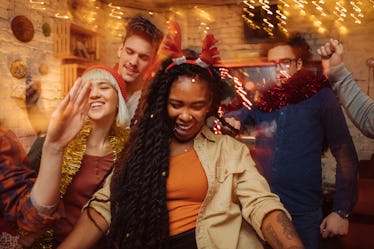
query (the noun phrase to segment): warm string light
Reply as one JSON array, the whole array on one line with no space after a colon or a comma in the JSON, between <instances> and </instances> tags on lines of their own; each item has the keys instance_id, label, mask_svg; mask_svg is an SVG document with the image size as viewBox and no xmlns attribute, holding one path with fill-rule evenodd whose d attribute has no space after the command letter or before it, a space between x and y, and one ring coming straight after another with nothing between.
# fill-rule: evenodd
<instances>
[{"instance_id":1,"label":"warm string light","mask_svg":"<svg viewBox=\"0 0 374 249\"><path fill-rule=\"evenodd\" d=\"M241 98L243 101L242 105L249 109L251 109L253 104L252 103L247 97L247 94L244 88L243 84L237 77L233 76L229 73L229 69L225 68L221 68L219 69L222 80L223 79L227 79L227 78L233 81L236 92Z\"/></svg>"},{"instance_id":2,"label":"warm string light","mask_svg":"<svg viewBox=\"0 0 374 249\"><path fill-rule=\"evenodd\" d=\"M286 30L287 21L286 23L287 18L286 13L287 11L285 10L291 6L284 1L281 1L279 2L283 4L278 5L278 10L276 10L276 17L278 21L279 21L277 25L278 25L279 29L285 34L289 33L288 32L287 28Z\"/></svg>"},{"instance_id":3,"label":"warm string light","mask_svg":"<svg viewBox=\"0 0 374 249\"><path fill-rule=\"evenodd\" d=\"M55 15L56 18L68 20L72 19L72 14L70 13L67 0L64 0L60 5L59 10Z\"/></svg>"},{"instance_id":4,"label":"warm string light","mask_svg":"<svg viewBox=\"0 0 374 249\"><path fill-rule=\"evenodd\" d=\"M326 14L322 6L324 3L323 1L317 1L319 2L315 1L312 1L312 4L315 6L316 10L320 12L321 16L324 16L325 18Z\"/></svg>"},{"instance_id":5,"label":"warm string light","mask_svg":"<svg viewBox=\"0 0 374 249\"><path fill-rule=\"evenodd\" d=\"M248 8L252 9L256 9L255 8L253 4L255 4L255 1L253 0L249 0L251 1L243 1L243 2L247 7L248 5Z\"/></svg>"},{"instance_id":6,"label":"warm string light","mask_svg":"<svg viewBox=\"0 0 374 249\"><path fill-rule=\"evenodd\" d=\"M256 30L256 29L260 29L261 27L255 23L250 19L251 18L252 18L256 15L250 10L254 10L255 8L253 4L255 4L255 1L253 0L249 0L251 1L243 1L243 3L248 7L244 7L243 10L243 12L247 13L249 17L251 17L249 19L244 13L242 16L243 20L244 19L251 29Z\"/></svg>"},{"instance_id":7,"label":"warm string light","mask_svg":"<svg viewBox=\"0 0 374 249\"><path fill-rule=\"evenodd\" d=\"M267 17L262 19L265 24L266 24L263 28L268 34L269 35L272 37L274 36L274 32L273 31L275 26L269 21L273 13L270 9L270 4L268 0L259 0L259 4L260 4L262 9L265 10Z\"/></svg>"},{"instance_id":8,"label":"warm string light","mask_svg":"<svg viewBox=\"0 0 374 249\"><path fill-rule=\"evenodd\" d=\"M309 4L308 3L308 2L300 0L293 0L293 3L294 1L296 7L300 9L300 14L305 15L306 13L304 9L305 5Z\"/></svg>"},{"instance_id":9,"label":"warm string light","mask_svg":"<svg viewBox=\"0 0 374 249\"><path fill-rule=\"evenodd\" d=\"M281 31L283 33L287 33L286 25L286 21L287 17L283 12L281 8L277 9L274 11L271 6L269 0L260 0L257 2L254 0L247 1L243 1L244 6L243 13L242 17L250 28L253 30L262 30L266 32L271 38L275 36L276 29ZM256 22L256 14L252 11L256 9L255 5L260 7L264 13L261 12L260 17L262 22ZM284 1L282 1L285 6L290 6Z\"/></svg>"},{"instance_id":10,"label":"warm string light","mask_svg":"<svg viewBox=\"0 0 374 249\"><path fill-rule=\"evenodd\" d=\"M46 5L48 4L44 1L30 0L29 0L31 7L32 8L38 10L46 10Z\"/></svg>"},{"instance_id":11,"label":"warm string light","mask_svg":"<svg viewBox=\"0 0 374 249\"><path fill-rule=\"evenodd\" d=\"M355 21L355 23L360 24L362 23L360 19L361 17L361 20L364 16L361 10L362 9L358 7L358 5L362 5L363 4L359 1L350 1L351 6L352 4L352 9L353 9L355 13L356 11L357 16L353 13L350 14L351 16Z\"/></svg>"},{"instance_id":12,"label":"warm string light","mask_svg":"<svg viewBox=\"0 0 374 249\"><path fill-rule=\"evenodd\" d=\"M111 3L109 3L108 6L111 9L111 13L110 11L109 16L117 19L122 19L124 15L124 13L125 12L121 11L121 7L119 6L114 5Z\"/></svg>"},{"instance_id":13,"label":"warm string light","mask_svg":"<svg viewBox=\"0 0 374 249\"><path fill-rule=\"evenodd\" d=\"M265 10L268 15L273 15L273 13L270 9L270 5L268 4L270 4L268 0L259 0L259 2L262 6L260 7Z\"/></svg>"},{"instance_id":14,"label":"warm string light","mask_svg":"<svg viewBox=\"0 0 374 249\"><path fill-rule=\"evenodd\" d=\"M340 2L336 2L335 10L333 13L337 16L339 21L343 22L344 20L347 15L346 16L347 11L344 7Z\"/></svg>"},{"instance_id":15,"label":"warm string light","mask_svg":"<svg viewBox=\"0 0 374 249\"><path fill-rule=\"evenodd\" d=\"M210 28L207 24L208 23L202 22L200 22L198 29L200 32L201 32L205 35L209 32Z\"/></svg>"},{"instance_id":16,"label":"warm string light","mask_svg":"<svg viewBox=\"0 0 374 249\"><path fill-rule=\"evenodd\" d=\"M283 0L279 0L279 1L285 8L289 8L290 6L288 3Z\"/></svg>"},{"instance_id":17,"label":"warm string light","mask_svg":"<svg viewBox=\"0 0 374 249\"><path fill-rule=\"evenodd\" d=\"M194 10L195 14L199 17L200 22L198 28L199 33L203 36L201 37L205 37L208 32L209 34L210 28L209 24L214 22L214 18L211 15L211 14L201 8L197 6L194 6Z\"/></svg>"},{"instance_id":18,"label":"warm string light","mask_svg":"<svg viewBox=\"0 0 374 249\"><path fill-rule=\"evenodd\" d=\"M248 18L243 14L242 17L247 23L250 27L250 28L255 30L256 29L260 29L261 27L254 23L252 20Z\"/></svg>"},{"instance_id":19,"label":"warm string light","mask_svg":"<svg viewBox=\"0 0 374 249\"><path fill-rule=\"evenodd\" d=\"M213 130L215 135L216 134L222 134L222 129L221 122L216 118L214 121ZM221 106L219 106L217 113L219 117L223 117L222 116L224 113Z\"/></svg>"},{"instance_id":20,"label":"warm string light","mask_svg":"<svg viewBox=\"0 0 374 249\"><path fill-rule=\"evenodd\" d=\"M346 0L327 1L321 0L306 1L304 0L280 0L278 5L283 7L282 13L289 17L291 16L291 8L295 11L299 11L299 14L309 18L313 24L320 33L327 33L326 23L329 27L332 22L340 34L348 34L348 29L345 24L352 23L359 25L363 23L365 16L364 11L371 11L374 6L374 0L363 1L359 0L354 1Z\"/></svg>"},{"instance_id":21,"label":"warm string light","mask_svg":"<svg viewBox=\"0 0 374 249\"><path fill-rule=\"evenodd\" d=\"M281 32L288 34L287 27L287 16L291 15L291 8L298 11L300 15L308 17L319 33L327 33L326 22L329 23L333 22L340 34L346 34L349 32L344 22L352 22L356 24L362 24L364 17L363 8L364 10L364 4L362 0L351 1L347 0L328 1L320 0L307 1L305 0L279 0L277 6L278 9L275 12L270 9L270 1L266 0L247 0L243 2L244 7L242 16L249 27L253 30L260 29L265 31L272 37L276 26ZM259 6L264 12L261 17L262 23L256 22L255 6ZM370 7L374 7L374 0L369 0ZM276 22L273 17L275 17Z\"/></svg>"}]
</instances>

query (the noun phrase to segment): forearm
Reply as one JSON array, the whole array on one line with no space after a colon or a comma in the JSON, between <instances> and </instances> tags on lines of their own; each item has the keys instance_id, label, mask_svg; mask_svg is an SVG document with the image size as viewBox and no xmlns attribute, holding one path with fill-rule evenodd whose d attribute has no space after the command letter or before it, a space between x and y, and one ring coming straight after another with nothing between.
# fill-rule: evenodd
<instances>
[{"instance_id":1,"label":"forearm","mask_svg":"<svg viewBox=\"0 0 374 249\"><path fill-rule=\"evenodd\" d=\"M339 134L337 134L340 138L347 137L348 139L343 142L337 143L336 139L328 139L333 142L330 146L331 151L336 161L336 178L333 210L340 210L346 213L350 213L356 202L358 198L358 177L359 161L358 157L353 141L351 141L350 135L348 129L344 134L344 130L342 127Z\"/></svg>"},{"instance_id":2,"label":"forearm","mask_svg":"<svg viewBox=\"0 0 374 249\"><path fill-rule=\"evenodd\" d=\"M104 218L97 212L91 208L86 208L82 213L79 219L74 227L72 231L64 241L60 245L57 249L75 249L75 248L79 249L92 248L105 234L109 227ZM90 215L88 215L88 210Z\"/></svg>"},{"instance_id":3,"label":"forearm","mask_svg":"<svg viewBox=\"0 0 374 249\"><path fill-rule=\"evenodd\" d=\"M43 147L40 169L34 186L32 192L33 200L40 205L45 206L49 206L57 204L60 198L60 191L61 171L61 167L63 159L64 150L63 149L50 144L46 141Z\"/></svg>"},{"instance_id":4,"label":"forearm","mask_svg":"<svg viewBox=\"0 0 374 249\"><path fill-rule=\"evenodd\" d=\"M333 88L337 93L340 100L342 104L346 109L349 115L353 122L365 135L369 137L374 138L374 101L368 96L363 92L353 79L353 78L349 71L345 67L343 63L337 66L329 69L328 76Z\"/></svg>"},{"instance_id":5,"label":"forearm","mask_svg":"<svg viewBox=\"0 0 374 249\"><path fill-rule=\"evenodd\" d=\"M262 232L266 241L270 244L272 248L277 249L303 249L304 247L292 223L285 213L281 211L277 210L271 212L266 215L262 223Z\"/></svg>"}]
</instances>

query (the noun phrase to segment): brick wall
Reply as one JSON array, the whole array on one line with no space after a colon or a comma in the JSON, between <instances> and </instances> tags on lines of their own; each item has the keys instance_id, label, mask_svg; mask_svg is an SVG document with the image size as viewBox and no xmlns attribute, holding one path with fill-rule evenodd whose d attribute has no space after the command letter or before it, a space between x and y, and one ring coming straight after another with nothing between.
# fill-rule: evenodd
<instances>
[{"instance_id":1,"label":"brick wall","mask_svg":"<svg viewBox=\"0 0 374 249\"><path fill-rule=\"evenodd\" d=\"M41 81L41 96L37 106L48 115L54 108L61 98L60 71L60 61L53 56L53 34L46 38L42 32L41 27L44 22L53 25L56 0L51 0L48 11L33 11L25 0L0 1L0 52L2 60L0 62L0 76L2 87L0 94L0 118L2 125L14 130L26 147L28 149L35 133L28 119L24 103L24 95L25 79L18 80L10 75L9 68L11 62L17 59L24 61L31 73L32 79ZM163 13L156 13L151 19L165 28L165 21L173 15L181 24L183 33L183 46L200 50L204 27L209 26L210 30L220 41L219 46L222 59L229 61L255 61L266 55L268 44L249 44L244 41L243 27L244 23L241 17L241 6L237 5L183 9L173 12L168 10ZM346 35L339 35L334 25L328 25L329 29L326 34L319 34L314 26L303 18L296 15L289 19L288 30L293 31L299 31L304 34L314 51L331 36L340 39L345 45L345 62L359 84L365 91L368 87L369 68L364 64L369 57L374 57L374 42L372 38L374 34L374 15L368 16L362 25L354 25L348 26L350 33ZM121 41L120 37L109 32L104 28L97 31L100 33L101 63L112 65L117 62L117 50ZM21 14L27 16L33 23L35 31L33 40L27 43L20 42L15 38L10 29L10 23L13 17ZM358 151L360 159L369 159L374 150L374 140L365 137L348 121L350 129ZM40 63L46 64L49 69L48 75L41 75L38 70ZM125 14L125 19L140 11L128 9ZM374 98L374 79L371 78L371 89L369 95ZM326 164L330 165L329 170L333 168L334 163L327 157ZM107 15L102 14L98 22L106 22ZM315 59L319 59L315 53ZM100 10L106 12L105 8ZM328 177L333 177L330 173Z\"/></svg>"},{"instance_id":2,"label":"brick wall","mask_svg":"<svg viewBox=\"0 0 374 249\"><path fill-rule=\"evenodd\" d=\"M43 23L47 23L52 24L52 20L47 14L36 11L31 11L28 1L0 1L0 77L1 81L0 102L0 118L2 126L10 128L16 133L27 149L35 133L29 121L25 107L25 94L26 78L21 79L13 78L9 70L12 61L20 60L26 65L28 72L33 81L39 81L41 84L41 96L38 106L43 112L48 113L53 109L60 97L59 70L60 62L53 55L53 40L52 36L47 37L42 34L42 27ZM18 15L23 15L32 21L34 28L34 38L29 42L22 42L16 39L10 28L12 19ZM42 76L39 72L39 67L42 63L48 66L48 74Z\"/></svg>"}]
</instances>

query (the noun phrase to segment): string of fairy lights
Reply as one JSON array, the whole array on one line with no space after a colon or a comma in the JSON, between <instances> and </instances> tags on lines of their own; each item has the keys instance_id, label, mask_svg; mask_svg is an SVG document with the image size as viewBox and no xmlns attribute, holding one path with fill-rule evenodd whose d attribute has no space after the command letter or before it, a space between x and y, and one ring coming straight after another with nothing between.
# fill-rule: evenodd
<instances>
[{"instance_id":1,"label":"string of fairy lights","mask_svg":"<svg viewBox=\"0 0 374 249\"><path fill-rule=\"evenodd\" d=\"M243 9L242 16L250 30L265 32L268 36L273 37L280 33L288 35L288 27L292 22L293 16L299 16L313 24L316 30L321 34L325 33L334 25L340 34L347 34L349 31L347 27L353 24L358 25L362 24L367 16L374 13L374 0L337 0L333 1L321 0L242 0ZM108 15L110 22L108 29L117 31L117 23L125 18L125 8L121 6L117 6L109 2L104 7L100 1L94 0L88 0L84 2L85 7L75 11L81 12L78 16L84 16L86 21L90 24L94 25L98 15ZM68 6L68 0L29 0L31 7L44 12L53 2L57 2L55 17L61 19L73 19ZM202 20L207 19L207 22L202 21L198 31L205 33L209 31L209 22L211 22L212 17L202 9L195 6L193 10L194 14L202 17ZM149 11L150 16L155 13ZM168 11L173 11L172 6Z\"/></svg>"},{"instance_id":2,"label":"string of fairy lights","mask_svg":"<svg viewBox=\"0 0 374 249\"><path fill-rule=\"evenodd\" d=\"M261 29L267 32L269 36L274 36L275 30L279 30L285 34L288 34L287 23L290 16L295 14L310 20L320 34L327 32L327 27L332 21L342 35L348 33L347 24L352 23L359 25L362 24L365 17L364 11L373 13L374 7L374 0L358 0L354 1L346 0L329 1L319 0L312 1L300 0L280 0L276 1L260 0L246 0L241 2L243 3L243 12L242 16L251 30Z\"/></svg>"}]
</instances>

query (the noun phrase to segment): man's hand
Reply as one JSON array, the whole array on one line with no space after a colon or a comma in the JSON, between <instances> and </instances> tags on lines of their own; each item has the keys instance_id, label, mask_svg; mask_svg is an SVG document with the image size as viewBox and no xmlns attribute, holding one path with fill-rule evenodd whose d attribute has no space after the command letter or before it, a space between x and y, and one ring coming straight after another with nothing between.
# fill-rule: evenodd
<instances>
[{"instance_id":1,"label":"man's hand","mask_svg":"<svg viewBox=\"0 0 374 249\"><path fill-rule=\"evenodd\" d=\"M241 128L241 124L240 121L239 121L232 117L228 117L223 119L225 120L225 121L233 127L238 130L242 129Z\"/></svg>"},{"instance_id":2,"label":"man's hand","mask_svg":"<svg viewBox=\"0 0 374 249\"><path fill-rule=\"evenodd\" d=\"M330 67L334 67L342 63L343 61L343 45L338 40L330 39L326 44L317 49L317 53L321 56L322 63L324 74L327 75L327 73Z\"/></svg>"},{"instance_id":3,"label":"man's hand","mask_svg":"<svg viewBox=\"0 0 374 249\"><path fill-rule=\"evenodd\" d=\"M323 238L331 237L339 235L344 235L348 234L349 222L349 220L344 218L340 217L340 215L334 212L332 212L326 217L325 217L320 226L320 231Z\"/></svg>"},{"instance_id":4,"label":"man's hand","mask_svg":"<svg viewBox=\"0 0 374 249\"><path fill-rule=\"evenodd\" d=\"M232 117L228 117L224 118L222 116L219 120L221 124L222 130L222 134L226 134L231 136L234 137L238 136L240 132L240 128L241 126L240 121L239 121Z\"/></svg>"}]
</instances>

